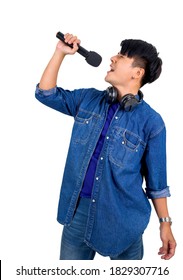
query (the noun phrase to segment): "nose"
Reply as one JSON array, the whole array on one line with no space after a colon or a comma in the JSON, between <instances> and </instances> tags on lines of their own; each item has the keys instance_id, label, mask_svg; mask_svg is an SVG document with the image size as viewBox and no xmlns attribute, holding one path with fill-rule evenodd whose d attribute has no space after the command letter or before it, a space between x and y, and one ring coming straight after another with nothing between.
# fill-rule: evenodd
<instances>
[{"instance_id":1,"label":"nose","mask_svg":"<svg viewBox=\"0 0 183 280\"><path fill-rule=\"evenodd\" d=\"M110 58L111 62L116 62L117 60L117 55L115 55Z\"/></svg>"}]
</instances>

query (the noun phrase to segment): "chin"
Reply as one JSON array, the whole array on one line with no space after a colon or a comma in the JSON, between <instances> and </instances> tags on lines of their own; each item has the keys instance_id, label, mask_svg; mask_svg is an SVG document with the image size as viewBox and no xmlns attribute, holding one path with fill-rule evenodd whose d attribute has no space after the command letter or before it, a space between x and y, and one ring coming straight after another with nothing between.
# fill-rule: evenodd
<instances>
[{"instance_id":1,"label":"chin","mask_svg":"<svg viewBox=\"0 0 183 280\"><path fill-rule=\"evenodd\" d=\"M110 75L111 73L111 71L108 71L105 77L105 81L111 84L112 82L112 76Z\"/></svg>"},{"instance_id":2,"label":"chin","mask_svg":"<svg viewBox=\"0 0 183 280\"><path fill-rule=\"evenodd\" d=\"M109 80L108 75L106 75L104 79L106 82L110 82L110 78Z\"/></svg>"},{"instance_id":3,"label":"chin","mask_svg":"<svg viewBox=\"0 0 183 280\"><path fill-rule=\"evenodd\" d=\"M109 79L105 78L105 81L111 85L112 86L113 86L111 81Z\"/></svg>"}]
</instances>

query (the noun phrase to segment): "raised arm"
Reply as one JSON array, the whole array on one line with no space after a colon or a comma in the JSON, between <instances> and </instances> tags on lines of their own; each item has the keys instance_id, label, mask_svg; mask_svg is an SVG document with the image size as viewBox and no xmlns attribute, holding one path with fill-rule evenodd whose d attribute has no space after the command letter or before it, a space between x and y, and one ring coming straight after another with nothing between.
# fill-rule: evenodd
<instances>
[{"instance_id":1,"label":"raised arm","mask_svg":"<svg viewBox=\"0 0 183 280\"><path fill-rule=\"evenodd\" d=\"M69 54L71 55L75 54L78 49L78 44L80 44L80 40L78 40L76 36L74 36L71 34L67 33L64 37L65 37L65 42L71 44L73 44L73 48L71 48L65 44L61 41L58 42L54 53L45 70L44 71L39 84L39 88L44 90L48 90L55 87L57 83L57 79L59 70L63 60L65 56Z\"/></svg>"}]
</instances>

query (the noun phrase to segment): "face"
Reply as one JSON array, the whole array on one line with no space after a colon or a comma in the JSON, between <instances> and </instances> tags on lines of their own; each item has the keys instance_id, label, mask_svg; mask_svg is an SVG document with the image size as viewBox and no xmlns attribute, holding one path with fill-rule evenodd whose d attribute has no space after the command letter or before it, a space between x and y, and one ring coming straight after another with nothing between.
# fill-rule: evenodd
<instances>
[{"instance_id":1,"label":"face","mask_svg":"<svg viewBox=\"0 0 183 280\"><path fill-rule=\"evenodd\" d=\"M135 69L132 65L132 64L134 60L133 58L129 58L119 53L111 58L111 62L110 69L107 73L106 78L105 76L105 81L110 83L113 86L118 88L118 87L122 86L124 87L128 85L134 75L135 71Z\"/></svg>"}]
</instances>

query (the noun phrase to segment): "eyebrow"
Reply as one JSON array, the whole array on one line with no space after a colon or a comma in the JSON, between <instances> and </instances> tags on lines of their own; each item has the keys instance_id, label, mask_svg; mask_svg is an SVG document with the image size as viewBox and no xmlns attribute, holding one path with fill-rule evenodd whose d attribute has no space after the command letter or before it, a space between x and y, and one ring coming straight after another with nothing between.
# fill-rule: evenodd
<instances>
[{"instance_id":1,"label":"eyebrow","mask_svg":"<svg viewBox=\"0 0 183 280\"><path fill-rule=\"evenodd\" d=\"M122 55L119 51L118 54L119 55L122 57L124 57L124 55Z\"/></svg>"}]
</instances>

